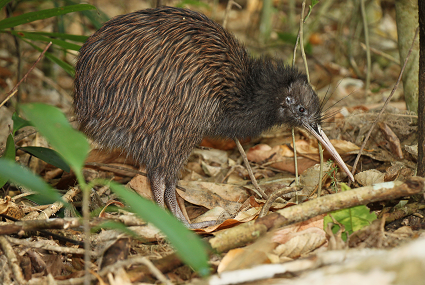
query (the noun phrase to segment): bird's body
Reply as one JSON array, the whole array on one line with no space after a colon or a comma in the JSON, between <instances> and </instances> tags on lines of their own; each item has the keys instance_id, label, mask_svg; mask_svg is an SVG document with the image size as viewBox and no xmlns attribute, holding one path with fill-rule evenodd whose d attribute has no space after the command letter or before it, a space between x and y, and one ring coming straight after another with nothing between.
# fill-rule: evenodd
<instances>
[{"instance_id":1,"label":"bird's body","mask_svg":"<svg viewBox=\"0 0 425 285\"><path fill-rule=\"evenodd\" d=\"M239 138L257 136L263 131L276 125L309 126L316 130L320 125L320 106L319 99L308 83L306 77L295 69L287 67L279 60L254 59L248 55L244 47L229 33L220 26L203 15L189 10L165 7L145 10L116 17L108 22L87 40L81 49L76 67L75 88L75 111L82 131L105 147L124 151L141 165L145 166L156 202L164 207L164 202L175 215L189 226L176 202L175 189L179 171L187 159L191 151L205 136Z\"/></svg>"}]
</instances>

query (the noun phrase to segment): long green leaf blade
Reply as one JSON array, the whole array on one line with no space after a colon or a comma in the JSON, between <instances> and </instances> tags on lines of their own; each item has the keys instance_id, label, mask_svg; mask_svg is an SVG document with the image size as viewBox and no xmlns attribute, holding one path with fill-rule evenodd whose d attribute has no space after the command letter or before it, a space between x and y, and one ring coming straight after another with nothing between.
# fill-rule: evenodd
<instances>
[{"instance_id":1,"label":"long green leaf blade","mask_svg":"<svg viewBox=\"0 0 425 285\"><path fill-rule=\"evenodd\" d=\"M7 139L6 143L6 147L3 155L2 158L5 159L12 161L15 161L15 152L16 154L14 139L12 135L10 134ZM7 177L0 177L0 188L4 186L7 182L8 181Z\"/></svg>"},{"instance_id":2,"label":"long green leaf blade","mask_svg":"<svg viewBox=\"0 0 425 285\"><path fill-rule=\"evenodd\" d=\"M71 127L64 114L58 108L44 104L36 103L20 105L23 113L29 120L48 141L52 146L64 159L71 167L76 172L81 173L85 159L89 150L89 145L84 135Z\"/></svg>"},{"instance_id":3,"label":"long green leaf blade","mask_svg":"<svg viewBox=\"0 0 425 285\"><path fill-rule=\"evenodd\" d=\"M22 24L29 23L34 21L48 18L73 12L89 10L97 9L93 6L88 4L77 4L79 5L74 5L57 8L48 9L39 11L26 13L18 16L4 19L0 21L0 29L12 28Z\"/></svg>"},{"instance_id":4,"label":"long green leaf blade","mask_svg":"<svg viewBox=\"0 0 425 285\"><path fill-rule=\"evenodd\" d=\"M70 171L70 167L57 152L51 149L43 147L29 146L28 147L24 147L18 148L22 150L23 150L44 161L69 173Z\"/></svg>"},{"instance_id":5,"label":"long green leaf blade","mask_svg":"<svg viewBox=\"0 0 425 285\"><path fill-rule=\"evenodd\" d=\"M13 126L13 133L14 135L16 131L26 126L31 126L30 122L18 116L16 112L12 114Z\"/></svg>"},{"instance_id":6,"label":"long green leaf blade","mask_svg":"<svg viewBox=\"0 0 425 285\"><path fill-rule=\"evenodd\" d=\"M152 202L145 199L121 185L112 182L108 183L110 187L131 209L135 213L144 220L153 224L166 235L168 239L177 251L177 253L184 262L190 266L202 276L209 275L208 257L205 244L201 241L199 237L189 230L174 217Z\"/></svg>"},{"instance_id":7,"label":"long green leaf blade","mask_svg":"<svg viewBox=\"0 0 425 285\"><path fill-rule=\"evenodd\" d=\"M8 3L12 1L13 0L0 0L0 10L3 10L1 9L7 5L7 3Z\"/></svg>"},{"instance_id":8,"label":"long green leaf blade","mask_svg":"<svg viewBox=\"0 0 425 285\"><path fill-rule=\"evenodd\" d=\"M57 33L41 32L37 32L19 31L15 31L18 33L24 33L34 35L40 35L48 37L57 38L59 38L73 41L78 42L84 43L88 38L88 36L77 35L64 33Z\"/></svg>"},{"instance_id":9,"label":"long green leaf blade","mask_svg":"<svg viewBox=\"0 0 425 285\"><path fill-rule=\"evenodd\" d=\"M22 167L13 161L8 159L0 158L0 177L11 181L28 189L30 189L38 193L43 199L47 203L53 203L57 201L62 201L61 195L40 178L27 169Z\"/></svg>"},{"instance_id":10,"label":"long green leaf blade","mask_svg":"<svg viewBox=\"0 0 425 285\"><path fill-rule=\"evenodd\" d=\"M67 42L59 39L55 39L47 37L41 35L33 34L25 32L20 32L10 31L10 33L19 37L23 39L27 39L32 40L47 42L47 43L52 42L52 43L65 49L74 50L78 52L81 47L82 46L76 44Z\"/></svg>"}]
</instances>

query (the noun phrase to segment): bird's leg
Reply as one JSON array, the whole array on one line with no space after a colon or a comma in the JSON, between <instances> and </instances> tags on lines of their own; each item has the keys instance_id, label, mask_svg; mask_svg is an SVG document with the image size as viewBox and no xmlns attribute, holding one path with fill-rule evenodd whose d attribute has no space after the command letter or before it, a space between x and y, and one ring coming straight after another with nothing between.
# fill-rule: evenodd
<instances>
[{"instance_id":1,"label":"bird's leg","mask_svg":"<svg viewBox=\"0 0 425 285\"><path fill-rule=\"evenodd\" d=\"M154 200L157 204L163 208L165 208L165 204L177 219L184 223L186 227L194 229L202 228L217 224L216 221L211 221L196 223L191 224L185 217L178 204L175 190L176 188L176 182L173 178L173 182L166 183L163 175L156 173L149 177L152 192Z\"/></svg>"},{"instance_id":2,"label":"bird's leg","mask_svg":"<svg viewBox=\"0 0 425 285\"><path fill-rule=\"evenodd\" d=\"M182 222L189 228L196 229L202 228L214 225L216 224L216 221L206 221L198 223L190 223L185 217L177 201L176 192L176 181L171 182L167 184L165 191L165 197L164 195L166 205L176 218L177 218Z\"/></svg>"},{"instance_id":3,"label":"bird's leg","mask_svg":"<svg viewBox=\"0 0 425 285\"><path fill-rule=\"evenodd\" d=\"M164 177L155 173L154 175L150 176L149 177L152 192L154 200L160 207L165 208L164 198L166 185L165 187L165 181Z\"/></svg>"}]
</instances>

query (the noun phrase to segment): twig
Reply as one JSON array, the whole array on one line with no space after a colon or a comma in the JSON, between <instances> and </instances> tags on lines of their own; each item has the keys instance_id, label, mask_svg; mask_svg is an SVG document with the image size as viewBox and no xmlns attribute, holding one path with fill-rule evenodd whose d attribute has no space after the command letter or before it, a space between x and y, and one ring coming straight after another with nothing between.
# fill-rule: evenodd
<instances>
[{"instance_id":1,"label":"twig","mask_svg":"<svg viewBox=\"0 0 425 285\"><path fill-rule=\"evenodd\" d=\"M356 167L358 163L362 153L371 134L375 126L388 105L396 90L397 89L400 82L409 58L412 52L413 47L417 37L419 29L419 26L416 30L415 35L413 39L412 44L406 57L398 78L390 94L386 100L383 107L382 108L378 115L375 119L361 146L355 161L353 165L352 172L353 176L354 175L356 171Z\"/></svg>"},{"instance_id":2,"label":"twig","mask_svg":"<svg viewBox=\"0 0 425 285\"><path fill-rule=\"evenodd\" d=\"M36 218L40 220L41 220L49 218L57 212L63 207L63 203L61 202L55 202L52 204L46 209ZM63 201L67 202L72 201L75 196L82 191L77 187L73 187L67 191L62 197Z\"/></svg>"},{"instance_id":3,"label":"twig","mask_svg":"<svg viewBox=\"0 0 425 285\"><path fill-rule=\"evenodd\" d=\"M366 49L367 65L366 80L365 91L365 95L366 97L370 86L371 65L371 63L370 44L369 43L369 34L367 18L365 8L365 0L360 0L360 4L361 14L363 22L364 32L365 41Z\"/></svg>"},{"instance_id":4,"label":"twig","mask_svg":"<svg viewBox=\"0 0 425 285\"><path fill-rule=\"evenodd\" d=\"M147 266L154 276L162 283L168 285L172 285L173 283L165 277L163 273L156 267L155 266L150 260L145 257L139 257L138 259L134 259L135 262L134 263L138 262L142 263Z\"/></svg>"},{"instance_id":5,"label":"twig","mask_svg":"<svg viewBox=\"0 0 425 285\"><path fill-rule=\"evenodd\" d=\"M257 194L263 198L263 199L267 199L268 197L258 184L254 175L251 168L245 152L243 148L238 139L234 139L234 140L239 151L244 161L244 163L246 167L251 180L255 188L258 192Z\"/></svg>"},{"instance_id":6,"label":"twig","mask_svg":"<svg viewBox=\"0 0 425 285\"><path fill-rule=\"evenodd\" d=\"M302 8L300 20L299 36L300 44L300 49L302 57L304 64L307 77L307 82L310 83L310 79L309 75L308 66L305 53L304 46L304 42L303 35L304 31L303 30L303 26L305 19L304 20L305 4L306 0L303 0L302 4ZM308 13L307 17L309 15Z\"/></svg>"},{"instance_id":7,"label":"twig","mask_svg":"<svg viewBox=\"0 0 425 285\"><path fill-rule=\"evenodd\" d=\"M16 94L18 90L14 90L13 93L9 94L5 100L2 100L4 101L0 103L0 107L2 107L10 98Z\"/></svg>"},{"instance_id":8,"label":"twig","mask_svg":"<svg viewBox=\"0 0 425 285\"><path fill-rule=\"evenodd\" d=\"M22 78L15 86L7 95L6 99L0 104L0 107L4 105L5 101L6 102L14 95L11 95L12 93L15 94L18 87L27 77L31 71L35 68L36 65L41 59L44 55L45 53L52 44L52 42L49 42L49 43L42 52L39 56L38 58L27 72Z\"/></svg>"},{"instance_id":9,"label":"twig","mask_svg":"<svg viewBox=\"0 0 425 285\"><path fill-rule=\"evenodd\" d=\"M7 240L5 236L0 236L0 246L2 250L4 255L7 257L8 263L14 275L15 280L18 284L22 284L23 285L27 283L24 278L18 259L13 249L8 240Z\"/></svg>"},{"instance_id":10,"label":"twig","mask_svg":"<svg viewBox=\"0 0 425 285\"><path fill-rule=\"evenodd\" d=\"M297 153L295 143L295 129L293 126L291 130L292 135L293 149L294 155L295 173L295 182L296 186L299 186L299 177L298 168Z\"/></svg>"},{"instance_id":11,"label":"twig","mask_svg":"<svg viewBox=\"0 0 425 285\"><path fill-rule=\"evenodd\" d=\"M324 165L323 150L322 145L319 141L318 143L319 154L320 160L319 176L318 185L317 196L320 197L321 195L323 179L323 163Z\"/></svg>"},{"instance_id":12,"label":"twig","mask_svg":"<svg viewBox=\"0 0 425 285\"><path fill-rule=\"evenodd\" d=\"M392 56L384 52L379 50L372 47L369 47L370 51L375 54L380 56L398 65L400 65L400 61ZM360 43L361 48L365 51L367 51L367 48L365 44L364 43Z\"/></svg>"},{"instance_id":13,"label":"twig","mask_svg":"<svg viewBox=\"0 0 425 285\"><path fill-rule=\"evenodd\" d=\"M416 171L418 176L425 176L425 115L425 1L418 1L419 17L419 40L419 71L418 106L417 113L419 118L417 126L418 128L418 152L417 167Z\"/></svg>"},{"instance_id":14,"label":"twig","mask_svg":"<svg viewBox=\"0 0 425 285\"><path fill-rule=\"evenodd\" d=\"M222 26L224 27L222 28L226 28L227 26L227 21L229 12L231 9L233 5L238 7L240 10L242 7L240 5L233 0L229 0L227 4L224 17Z\"/></svg>"},{"instance_id":15,"label":"twig","mask_svg":"<svg viewBox=\"0 0 425 285\"><path fill-rule=\"evenodd\" d=\"M53 245L47 243L42 241L29 241L26 239L21 239L9 237L6 237L8 241L13 244L22 245L29 248L39 248L45 250L53 251L66 254L73 254L80 255L84 254L84 249L80 248L75 248L67 246L65 247ZM95 258L98 257L97 253L91 250L90 255Z\"/></svg>"},{"instance_id":16,"label":"twig","mask_svg":"<svg viewBox=\"0 0 425 285\"><path fill-rule=\"evenodd\" d=\"M259 214L259 218L266 216L271 206L277 198L286 194L294 192L298 190L298 186L294 186L296 187L286 187L282 189L279 189L275 191L272 191L272 193L263 206Z\"/></svg>"}]
</instances>

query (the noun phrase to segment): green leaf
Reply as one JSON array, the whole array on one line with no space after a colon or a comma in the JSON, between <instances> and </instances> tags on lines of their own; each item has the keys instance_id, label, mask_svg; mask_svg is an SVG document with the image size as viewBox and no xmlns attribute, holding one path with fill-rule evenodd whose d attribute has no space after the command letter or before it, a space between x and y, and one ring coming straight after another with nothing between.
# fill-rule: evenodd
<instances>
[{"instance_id":1,"label":"green leaf","mask_svg":"<svg viewBox=\"0 0 425 285\"><path fill-rule=\"evenodd\" d=\"M94 6L86 4L77 4L79 5L74 5L62 7L43 10L40 11L30 12L17 16L9 18L4 19L0 21L0 29L12 28L22 24L29 23L34 21L48 18L56 16L63 15L68 13L80 11L91 10L96 9Z\"/></svg>"},{"instance_id":2,"label":"green leaf","mask_svg":"<svg viewBox=\"0 0 425 285\"><path fill-rule=\"evenodd\" d=\"M0 158L0 178L9 180L28 189L30 189L38 193L44 200L48 204L60 201L65 204L62 199L61 195L40 178L27 169L22 167L13 161L8 159Z\"/></svg>"},{"instance_id":3,"label":"green leaf","mask_svg":"<svg viewBox=\"0 0 425 285\"><path fill-rule=\"evenodd\" d=\"M15 152L16 154L14 139L12 135L10 134L7 139L6 143L6 147L2 157L4 159L6 159L11 161L15 161ZM7 177L0 177L0 188L4 186L8 180Z\"/></svg>"},{"instance_id":4,"label":"green leaf","mask_svg":"<svg viewBox=\"0 0 425 285\"><path fill-rule=\"evenodd\" d=\"M8 3L12 1L13 0L0 0L0 10L2 10L2 8L6 6Z\"/></svg>"},{"instance_id":5,"label":"green leaf","mask_svg":"<svg viewBox=\"0 0 425 285\"><path fill-rule=\"evenodd\" d=\"M48 52L46 52L44 56L48 58L52 61L57 64L65 70L70 76L74 77L75 73L73 66L61 60L52 54ZM29 44L34 48L41 52L44 50L40 48L29 41L24 39L23 40Z\"/></svg>"},{"instance_id":6,"label":"green leaf","mask_svg":"<svg viewBox=\"0 0 425 285\"><path fill-rule=\"evenodd\" d=\"M26 126L31 126L31 123L28 121L18 116L16 112L12 114L13 126L13 134L15 134L17 130L18 130Z\"/></svg>"},{"instance_id":7,"label":"green leaf","mask_svg":"<svg viewBox=\"0 0 425 285\"><path fill-rule=\"evenodd\" d=\"M6 144L5 152L4 153L2 157L8 159L12 161L15 161L15 145L13 136L10 134L7 139Z\"/></svg>"},{"instance_id":8,"label":"green leaf","mask_svg":"<svg viewBox=\"0 0 425 285\"><path fill-rule=\"evenodd\" d=\"M312 4L308 6L311 8L312 8L317 4L319 3L319 0L312 0L311 3Z\"/></svg>"},{"instance_id":9,"label":"green leaf","mask_svg":"<svg viewBox=\"0 0 425 285\"><path fill-rule=\"evenodd\" d=\"M42 147L28 146L29 147L24 147L20 148L20 149L25 151L42 160L69 173L70 172L70 168L69 166L62 158L57 152L51 149Z\"/></svg>"},{"instance_id":10,"label":"green leaf","mask_svg":"<svg viewBox=\"0 0 425 285\"><path fill-rule=\"evenodd\" d=\"M2 158L6 158L14 161L15 157L15 146L14 139L12 134L9 134L9 135L7 138L5 151L4 152Z\"/></svg>"},{"instance_id":11,"label":"green leaf","mask_svg":"<svg viewBox=\"0 0 425 285\"><path fill-rule=\"evenodd\" d=\"M345 231L351 235L352 233L361 229L371 224L377 218L375 213L370 213L370 210L364 205L354 207L337 211L330 213L335 219L335 220L341 224L345 227ZM328 214L324 219L324 228L326 229L327 224L333 222L331 217ZM334 225L332 228L333 233L335 233L341 228L337 225ZM346 241L347 236L345 232L342 237Z\"/></svg>"},{"instance_id":12,"label":"green leaf","mask_svg":"<svg viewBox=\"0 0 425 285\"><path fill-rule=\"evenodd\" d=\"M89 145L84 135L71 127L64 114L58 109L52 106L38 103L27 104L21 105L21 109L24 114L38 130L48 141L52 146L64 159L71 167L76 172L81 173L85 159L89 150Z\"/></svg>"},{"instance_id":13,"label":"green leaf","mask_svg":"<svg viewBox=\"0 0 425 285\"><path fill-rule=\"evenodd\" d=\"M112 182L106 182L109 186L131 209L135 213L144 220L151 223L167 236L167 238L176 249L177 253L184 262L190 266L202 276L205 276L209 274L208 257L206 250L206 246L199 237L189 230L173 216L152 202L145 199L119 184Z\"/></svg>"},{"instance_id":14,"label":"green leaf","mask_svg":"<svg viewBox=\"0 0 425 285\"><path fill-rule=\"evenodd\" d=\"M84 43L88 38L88 36L76 35L64 33L57 33L41 32L37 32L19 31L15 31L18 33L24 33L34 35L40 35L53 38L57 38L69 40L73 41L78 42Z\"/></svg>"},{"instance_id":15,"label":"green leaf","mask_svg":"<svg viewBox=\"0 0 425 285\"><path fill-rule=\"evenodd\" d=\"M47 43L52 42L52 43L65 49L73 50L78 51L82 47L79 45L75 44L64 41L59 39L55 39L40 35L28 33L26 32L20 32L10 31L11 34L14 35L18 36L19 38L33 40L45 42Z\"/></svg>"}]
</instances>

